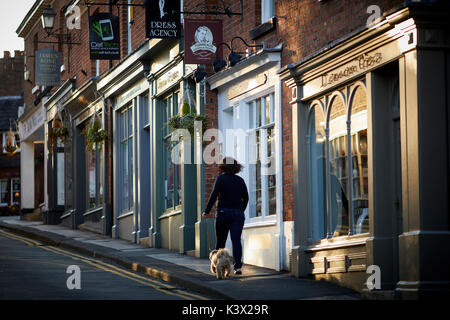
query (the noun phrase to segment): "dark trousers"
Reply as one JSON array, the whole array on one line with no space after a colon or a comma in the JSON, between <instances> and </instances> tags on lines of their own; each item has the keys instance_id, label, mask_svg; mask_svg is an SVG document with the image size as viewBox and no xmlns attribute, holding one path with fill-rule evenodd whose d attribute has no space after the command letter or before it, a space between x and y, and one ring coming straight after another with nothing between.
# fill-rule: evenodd
<instances>
[{"instance_id":1,"label":"dark trousers","mask_svg":"<svg viewBox=\"0 0 450 320\"><path fill-rule=\"evenodd\" d=\"M216 242L216 249L225 248L225 244L228 236L228 232L230 232L232 243L233 253L233 257L235 261L235 268L242 268L242 253L241 236L243 228L245 217L244 213L241 209L237 209L219 208L217 210L216 221L216 225L215 225L217 241Z\"/></svg>"}]
</instances>

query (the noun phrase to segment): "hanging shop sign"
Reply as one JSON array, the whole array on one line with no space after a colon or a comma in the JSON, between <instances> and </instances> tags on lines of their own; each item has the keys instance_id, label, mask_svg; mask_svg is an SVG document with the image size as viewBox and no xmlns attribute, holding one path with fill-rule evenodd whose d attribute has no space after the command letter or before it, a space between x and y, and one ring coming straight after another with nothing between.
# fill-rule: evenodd
<instances>
[{"instance_id":1,"label":"hanging shop sign","mask_svg":"<svg viewBox=\"0 0 450 320\"><path fill-rule=\"evenodd\" d=\"M120 60L120 36L119 17L107 13L97 13L89 17L89 36L90 58L92 60Z\"/></svg>"},{"instance_id":2,"label":"hanging shop sign","mask_svg":"<svg viewBox=\"0 0 450 320\"><path fill-rule=\"evenodd\" d=\"M180 1L166 0L145 0L146 22L146 38L152 38L175 39L180 38L181 22L180 5Z\"/></svg>"},{"instance_id":3,"label":"hanging shop sign","mask_svg":"<svg viewBox=\"0 0 450 320\"><path fill-rule=\"evenodd\" d=\"M45 49L37 51L35 54L36 58L36 67L35 65L36 73L36 84L49 87L50 86L60 86L61 82L60 74L61 62L61 53L52 49Z\"/></svg>"},{"instance_id":4,"label":"hanging shop sign","mask_svg":"<svg viewBox=\"0 0 450 320\"><path fill-rule=\"evenodd\" d=\"M184 19L185 58L185 63L190 64L212 64L217 55L221 58L222 56L222 46L219 45L223 40L222 20L204 20Z\"/></svg>"}]
</instances>

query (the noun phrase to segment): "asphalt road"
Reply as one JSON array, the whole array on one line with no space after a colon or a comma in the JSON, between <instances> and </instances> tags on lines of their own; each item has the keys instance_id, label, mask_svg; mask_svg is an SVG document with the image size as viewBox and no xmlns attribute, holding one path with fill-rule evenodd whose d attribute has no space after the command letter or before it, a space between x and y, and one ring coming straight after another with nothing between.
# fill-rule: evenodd
<instances>
[{"instance_id":1,"label":"asphalt road","mask_svg":"<svg viewBox=\"0 0 450 320\"><path fill-rule=\"evenodd\" d=\"M34 240L0 229L0 300L54 300L99 300L205 300L209 298L204 296L174 285L132 271L100 259L89 257L57 247L46 245Z\"/></svg>"}]
</instances>

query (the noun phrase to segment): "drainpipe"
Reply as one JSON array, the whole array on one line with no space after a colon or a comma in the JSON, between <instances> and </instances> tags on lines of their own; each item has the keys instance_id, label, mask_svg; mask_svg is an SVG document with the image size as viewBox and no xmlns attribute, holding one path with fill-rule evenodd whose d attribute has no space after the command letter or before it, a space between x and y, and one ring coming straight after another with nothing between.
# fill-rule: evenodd
<instances>
[{"instance_id":1,"label":"drainpipe","mask_svg":"<svg viewBox=\"0 0 450 320\"><path fill-rule=\"evenodd\" d=\"M283 201L280 201L281 205L279 209L278 221L279 225L279 270L282 270L284 265L285 259L285 243L283 214L284 212L282 205ZM277 157L277 161L276 166L277 166L277 170L281 170L282 156L282 141L281 137L282 129L281 121L277 122L280 124L277 129L277 143L279 147L275 149L278 154L281 154L281 157ZM282 96L281 98L282 89L281 80L279 80L278 87L278 117L280 120L282 119L281 114ZM279 194L280 195L279 199L283 199L283 190L282 185L276 187L280 189ZM280 179L278 180L281 182L283 181L282 170L279 174ZM281 68L280 64L278 68Z\"/></svg>"}]
</instances>

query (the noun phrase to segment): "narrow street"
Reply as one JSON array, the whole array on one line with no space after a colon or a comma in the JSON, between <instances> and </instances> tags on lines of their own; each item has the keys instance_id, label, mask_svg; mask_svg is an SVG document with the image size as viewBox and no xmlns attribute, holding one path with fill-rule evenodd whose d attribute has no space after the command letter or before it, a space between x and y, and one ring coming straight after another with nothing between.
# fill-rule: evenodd
<instances>
[{"instance_id":1,"label":"narrow street","mask_svg":"<svg viewBox=\"0 0 450 320\"><path fill-rule=\"evenodd\" d=\"M208 297L188 291L180 287L142 275L133 272L116 265L66 250L47 245L0 229L0 300L21 299L33 300L37 299L41 300L66 299L75 300L79 299L88 300L92 299L148 300L204 300ZM72 284L73 272L67 273L68 267L74 265L80 267L80 289L69 289L67 283Z\"/></svg>"}]
</instances>

